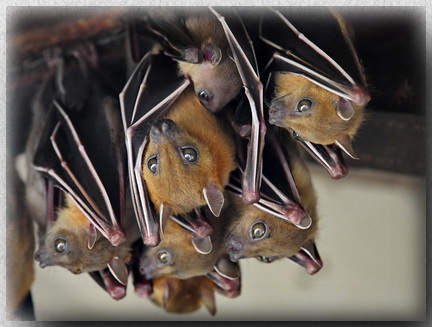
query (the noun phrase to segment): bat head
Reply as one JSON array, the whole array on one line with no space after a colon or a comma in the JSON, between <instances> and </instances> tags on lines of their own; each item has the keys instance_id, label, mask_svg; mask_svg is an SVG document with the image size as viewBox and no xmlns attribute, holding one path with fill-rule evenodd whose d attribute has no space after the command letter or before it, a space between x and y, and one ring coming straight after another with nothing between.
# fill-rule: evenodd
<instances>
[{"instance_id":1,"label":"bat head","mask_svg":"<svg viewBox=\"0 0 432 327\"><path fill-rule=\"evenodd\" d=\"M189 313L197 310L204 305L213 316L216 312L216 305L214 293L214 284L207 278L203 276L198 276L192 278L183 280L169 277L161 277L153 279L153 292L150 298L155 304L163 308L168 312L177 313Z\"/></svg>"},{"instance_id":2,"label":"bat head","mask_svg":"<svg viewBox=\"0 0 432 327\"><path fill-rule=\"evenodd\" d=\"M180 71L184 76L188 76L193 82L196 95L203 105L206 108L212 112L218 112L239 93L243 86L237 69L235 63L230 56L230 47L222 27L218 20L211 14L206 15L198 15L187 19L185 23L192 37L200 49L203 61L199 64L193 64L185 62L179 62L179 67Z\"/></svg>"},{"instance_id":3,"label":"bat head","mask_svg":"<svg viewBox=\"0 0 432 327\"><path fill-rule=\"evenodd\" d=\"M173 105L172 112L167 119L160 120L153 125L150 131L148 144L143 161L143 173L149 195L156 208L159 208L161 204L170 208L175 215L189 212L194 209L207 204L217 216L220 211L219 205L223 202L222 190L228 181L229 174L235 167L234 154L235 150L230 137L223 130L213 115L205 110L190 91L188 96L183 96Z\"/></svg>"},{"instance_id":4,"label":"bat head","mask_svg":"<svg viewBox=\"0 0 432 327\"><path fill-rule=\"evenodd\" d=\"M225 240L226 251L230 256L230 260L235 262L243 258L248 258L255 257L267 262L271 262L278 259L292 256L299 252L302 245L314 235L315 229L314 224L308 229L300 229L288 222L267 213L259 209L253 205L247 205L236 199L238 219L233 221L231 228Z\"/></svg>"},{"instance_id":5,"label":"bat head","mask_svg":"<svg viewBox=\"0 0 432 327\"><path fill-rule=\"evenodd\" d=\"M276 79L276 95L270 106L269 113L269 122L280 127L292 129L303 138L313 143L326 145L335 143L337 140L346 139L347 134L351 138L355 135L363 119L363 106L358 106L343 98L318 86L304 77L292 74L277 74Z\"/></svg>"},{"instance_id":6,"label":"bat head","mask_svg":"<svg viewBox=\"0 0 432 327\"><path fill-rule=\"evenodd\" d=\"M217 235L218 231L213 231L212 236L212 249L210 253L204 254L197 252L192 243L193 234L186 230L170 218L165 227L164 233L158 246L146 249L141 256L140 267L140 272L148 279L164 276L174 277L184 279L204 275L213 270L214 266L221 254L222 248L222 242Z\"/></svg>"},{"instance_id":7,"label":"bat head","mask_svg":"<svg viewBox=\"0 0 432 327\"><path fill-rule=\"evenodd\" d=\"M38 250L35 254L35 260L39 262L42 268L55 265L63 267L75 274L99 270L106 268L113 258L120 258L125 262L129 261L130 253L129 248L123 245L116 247L112 246L106 238L102 237L95 242L90 250L89 243L90 223L80 210L69 201L69 204L60 210L56 221L47 232Z\"/></svg>"}]
</instances>

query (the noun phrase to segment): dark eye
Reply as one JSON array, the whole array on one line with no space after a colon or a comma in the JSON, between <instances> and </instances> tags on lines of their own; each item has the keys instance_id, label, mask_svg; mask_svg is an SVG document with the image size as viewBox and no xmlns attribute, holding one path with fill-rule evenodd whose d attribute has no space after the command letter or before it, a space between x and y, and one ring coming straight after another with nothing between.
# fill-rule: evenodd
<instances>
[{"instance_id":1,"label":"dark eye","mask_svg":"<svg viewBox=\"0 0 432 327\"><path fill-rule=\"evenodd\" d=\"M185 148L181 149L182 156L185 157L183 158L189 162L194 162L197 160L197 156L198 156L197 152L194 148L190 147Z\"/></svg>"},{"instance_id":2,"label":"dark eye","mask_svg":"<svg viewBox=\"0 0 432 327\"><path fill-rule=\"evenodd\" d=\"M67 247L67 241L63 238L56 238L54 242L54 248L57 253L61 254L65 252Z\"/></svg>"},{"instance_id":3,"label":"dark eye","mask_svg":"<svg viewBox=\"0 0 432 327\"><path fill-rule=\"evenodd\" d=\"M270 263L274 261L275 259L275 257L269 256L258 256L257 259L262 262L266 263Z\"/></svg>"},{"instance_id":4,"label":"dark eye","mask_svg":"<svg viewBox=\"0 0 432 327\"><path fill-rule=\"evenodd\" d=\"M198 95L199 98L204 101L209 101L210 97L206 90L200 90L197 95Z\"/></svg>"},{"instance_id":5,"label":"dark eye","mask_svg":"<svg viewBox=\"0 0 432 327\"><path fill-rule=\"evenodd\" d=\"M267 229L265 224L262 222L258 222L253 225L251 229L252 239L254 240L258 240L263 238L266 234Z\"/></svg>"},{"instance_id":6,"label":"dark eye","mask_svg":"<svg viewBox=\"0 0 432 327\"><path fill-rule=\"evenodd\" d=\"M158 261L164 265L169 263L171 258L171 254L167 251L163 250L165 251L162 251L158 252L157 257Z\"/></svg>"},{"instance_id":7,"label":"dark eye","mask_svg":"<svg viewBox=\"0 0 432 327\"><path fill-rule=\"evenodd\" d=\"M157 174L156 173L158 169L158 161L157 156L152 156L154 157L149 158L147 162L147 167L153 174Z\"/></svg>"},{"instance_id":8,"label":"dark eye","mask_svg":"<svg viewBox=\"0 0 432 327\"><path fill-rule=\"evenodd\" d=\"M296 108L296 112L304 113L305 112L311 109L312 105L312 101L308 99L303 99L299 101Z\"/></svg>"}]
</instances>

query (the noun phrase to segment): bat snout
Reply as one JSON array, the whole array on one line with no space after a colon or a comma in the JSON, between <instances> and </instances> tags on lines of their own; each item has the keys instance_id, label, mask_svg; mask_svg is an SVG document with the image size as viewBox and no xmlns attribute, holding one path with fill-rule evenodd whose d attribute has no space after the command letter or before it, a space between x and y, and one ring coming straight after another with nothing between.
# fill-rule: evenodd
<instances>
[{"instance_id":1,"label":"bat snout","mask_svg":"<svg viewBox=\"0 0 432 327\"><path fill-rule=\"evenodd\" d=\"M169 119L162 119L158 121L151 127L150 132L150 136L153 140L157 142L159 141L161 137L166 137L170 139L172 139L181 131L180 129L175 122Z\"/></svg>"},{"instance_id":2,"label":"bat snout","mask_svg":"<svg viewBox=\"0 0 432 327\"><path fill-rule=\"evenodd\" d=\"M34 257L35 261L39 262L39 266L42 268L44 268L50 265L51 265L50 262L48 254L44 251L43 250L39 250L35 253Z\"/></svg>"},{"instance_id":3,"label":"bat snout","mask_svg":"<svg viewBox=\"0 0 432 327\"><path fill-rule=\"evenodd\" d=\"M274 125L279 126L282 124L282 120L286 117L286 111L281 108L276 104L274 105L272 105L269 109L269 123Z\"/></svg>"},{"instance_id":4,"label":"bat snout","mask_svg":"<svg viewBox=\"0 0 432 327\"><path fill-rule=\"evenodd\" d=\"M226 252L227 252L229 256L231 261L236 262L240 259L244 257L243 252L244 245L240 241L233 237L227 239L226 244Z\"/></svg>"}]
</instances>

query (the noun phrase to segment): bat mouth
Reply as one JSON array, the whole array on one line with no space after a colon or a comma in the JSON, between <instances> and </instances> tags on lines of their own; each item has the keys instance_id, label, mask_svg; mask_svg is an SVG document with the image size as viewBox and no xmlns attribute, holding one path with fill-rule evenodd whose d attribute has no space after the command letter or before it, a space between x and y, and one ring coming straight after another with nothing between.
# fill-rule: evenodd
<instances>
[{"instance_id":1,"label":"bat mouth","mask_svg":"<svg viewBox=\"0 0 432 327\"><path fill-rule=\"evenodd\" d=\"M290 128L290 131L295 140L299 142L302 147L319 163L322 165L333 179L339 179L345 177L348 173L348 168L345 163L341 150L335 144L331 144L327 145L318 144L308 141L303 138L296 132Z\"/></svg>"}]
</instances>

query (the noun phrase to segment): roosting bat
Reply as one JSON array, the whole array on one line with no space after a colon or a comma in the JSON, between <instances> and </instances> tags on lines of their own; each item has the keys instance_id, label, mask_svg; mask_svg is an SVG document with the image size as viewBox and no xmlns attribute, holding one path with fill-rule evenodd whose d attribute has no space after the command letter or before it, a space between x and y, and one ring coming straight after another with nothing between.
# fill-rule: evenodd
<instances>
[{"instance_id":1,"label":"roosting bat","mask_svg":"<svg viewBox=\"0 0 432 327\"><path fill-rule=\"evenodd\" d=\"M122 105L123 119L126 135L130 180L133 201L145 245L156 246L160 240L159 232L169 214L183 214L207 204L214 215L218 216L224 203L223 190L228 181L229 173L235 168L234 155L235 151L229 131L216 117L205 109L195 96L188 80L177 76L175 63L166 56L149 52L142 59L120 96Z\"/></svg>"},{"instance_id":2,"label":"roosting bat","mask_svg":"<svg viewBox=\"0 0 432 327\"><path fill-rule=\"evenodd\" d=\"M322 10L315 16L308 11L306 15L290 9L288 10L278 10L272 9L264 15L260 23L260 37L273 51L272 57L266 69L270 74L267 84L270 101L269 118L270 123L290 130L295 138L325 167L333 178L341 178L348 173L339 149L341 149L351 157L356 158L350 142L360 126L363 119L363 108L370 99L362 66L354 48L352 34L347 24L339 13L328 9Z\"/></svg>"},{"instance_id":3,"label":"roosting bat","mask_svg":"<svg viewBox=\"0 0 432 327\"><path fill-rule=\"evenodd\" d=\"M249 140L248 152L243 183L244 201L251 203L256 202L260 196L258 191L261 180L262 160L262 152L266 128L263 111L262 85L259 79L257 65L253 45L241 20L236 13L226 13L222 16L212 8L193 13L181 11L175 14L163 12L161 15L159 9L143 15L142 21L146 29L158 39L162 45L166 54L178 61L179 73L192 81L197 96L205 107L212 112L221 112L227 104L238 98L239 94L247 97L248 101L242 110L247 110L251 112L251 131L248 136ZM245 88L245 93L239 92Z\"/></svg>"},{"instance_id":4,"label":"roosting bat","mask_svg":"<svg viewBox=\"0 0 432 327\"><path fill-rule=\"evenodd\" d=\"M270 206L262 201L252 205L245 204L236 197L233 198L237 212L236 219L233 219L225 243L229 254L232 261L237 261L242 258L256 257L265 262L269 262L286 257L305 267L308 272L312 274L321 269L322 263L314 244L314 240L318 231L316 205L316 197L308 169L296 150L295 144L291 144L288 158L284 156L280 157L274 156L273 163L279 161L288 168L285 173L291 174L295 183L291 185L293 194L283 192L296 199L303 206L308 218L313 217L313 222L309 221L306 226L296 225L282 216L275 205ZM280 180L284 173L276 173ZM264 170L263 181L267 180ZM276 188L276 195L282 190ZM276 141L271 139L268 145ZM278 167L273 165L270 169L275 169ZM266 197L263 192L263 201ZM284 140L278 141L286 144ZM231 183L229 189L233 190Z\"/></svg>"},{"instance_id":5,"label":"roosting bat","mask_svg":"<svg viewBox=\"0 0 432 327\"><path fill-rule=\"evenodd\" d=\"M46 215L53 217L55 208L53 194L48 191L54 191L58 188L69 195L95 228L115 246L125 241L126 237L124 233L125 190L125 166L124 141L121 125L120 110L114 93L91 66L83 52L79 51L70 60L78 61L79 65L67 66L61 69L57 66L54 81L57 87L53 93L51 100L44 104L48 107L43 114L33 119L44 119L45 123L33 156L33 168L44 176L49 186L45 195L48 205ZM89 89L75 91L71 86L65 88L64 83L58 84L59 79L66 81L73 76L74 69L84 70L74 87L78 88L91 86ZM82 97L75 96L69 101L69 92L82 95ZM67 59L63 57L58 60L62 62Z\"/></svg>"}]
</instances>

